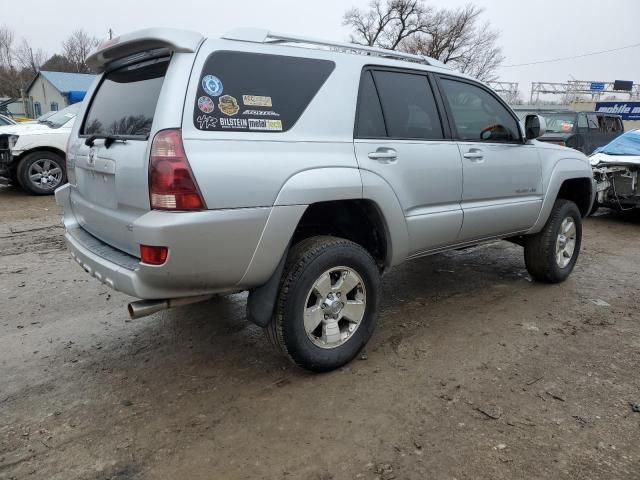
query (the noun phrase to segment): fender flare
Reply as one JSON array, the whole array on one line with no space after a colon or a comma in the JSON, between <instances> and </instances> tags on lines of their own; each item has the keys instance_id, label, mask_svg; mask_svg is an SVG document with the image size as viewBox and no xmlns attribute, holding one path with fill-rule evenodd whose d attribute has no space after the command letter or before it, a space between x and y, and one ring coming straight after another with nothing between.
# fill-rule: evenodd
<instances>
[{"instance_id":1,"label":"fender flare","mask_svg":"<svg viewBox=\"0 0 640 480\"><path fill-rule=\"evenodd\" d=\"M591 168L582 160L574 158L562 158L556 162L551 171L546 189L541 211L535 225L526 233L531 234L537 233L542 230L548 219L559 193L563 183L567 180L578 179L589 179L592 186L590 195L591 195L592 204L595 197L595 190L593 187L593 178Z\"/></svg>"}]
</instances>

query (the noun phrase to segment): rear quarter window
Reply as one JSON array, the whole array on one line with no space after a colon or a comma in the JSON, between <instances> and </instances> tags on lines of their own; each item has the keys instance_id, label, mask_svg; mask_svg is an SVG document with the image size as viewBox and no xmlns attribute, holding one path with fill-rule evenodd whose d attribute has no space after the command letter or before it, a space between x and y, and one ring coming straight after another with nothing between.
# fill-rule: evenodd
<instances>
[{"instance_id":1,"label":"rear quarter window","mask_svg":"<svg viewBox=\"0 0 640 480\"><path fill-rule=\"evenodd\" d=\"M240 52L218 51L208 57L198 80L198 88L194 104L193 122L196 128L205 131L249 131L269 133L284 132L293 127L309 104L335 68L335 64L331 61L296 57Z\"/></svg>"}]
</instances>

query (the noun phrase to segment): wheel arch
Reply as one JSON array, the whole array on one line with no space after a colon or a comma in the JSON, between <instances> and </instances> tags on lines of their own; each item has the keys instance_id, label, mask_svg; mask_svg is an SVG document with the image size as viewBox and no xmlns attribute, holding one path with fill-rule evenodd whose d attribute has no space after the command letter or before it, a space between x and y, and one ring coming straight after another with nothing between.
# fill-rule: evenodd
<instances>
[{"instance_id":1,"label":"wheel arch","mask_svg":"<svg viewBox=\"0 0 640 480\"><path fill-rule=\"evenodd\" d=\"M548 177L547 187L540 214L535 224L527 233L533 234L539 232L545 225L550 215L556 200L562 198L573 201L577 204L580 211L583 216L587 216L595 198L595 187L591 169L583 160L572 158L560 159L556 164L555 164Z\"/></svg>"},{"instance_id":2,"label":"wheel arch","mask_svg":"<svg viewBox=\"0 0 640 480\"><path fill-rule=\"evenodd\" d=\"M65 152L55 147L47 146L40 146L21 152L17 159L16 164L20 162L29 155L34 153L41 152L46 152L53 153L58 155L62 158L63 162L63 168L67 168L64 164L66 157Z\"/></svg>"}]
</instances>

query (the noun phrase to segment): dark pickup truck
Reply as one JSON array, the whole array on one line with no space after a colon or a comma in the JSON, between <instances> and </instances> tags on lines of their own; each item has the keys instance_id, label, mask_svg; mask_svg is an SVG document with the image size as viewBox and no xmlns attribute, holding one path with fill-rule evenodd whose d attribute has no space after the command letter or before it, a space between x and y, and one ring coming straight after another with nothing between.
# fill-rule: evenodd
<instances>
[{"instance_id":1,"label":"dark pickup truck","mask_svg":"<svg viewBox=\"0 0 640 480\"><path fill-rule=\"evenodd\" d=\"M580 151L589 156L596 149L607 144L615 138L624 133L624 126L620 116L602 113L592 113L565 111L547 112L540 114L545 118L547 127L546 134L537 139L541 141L563 145Z\"/></svg>"}]
</instances>

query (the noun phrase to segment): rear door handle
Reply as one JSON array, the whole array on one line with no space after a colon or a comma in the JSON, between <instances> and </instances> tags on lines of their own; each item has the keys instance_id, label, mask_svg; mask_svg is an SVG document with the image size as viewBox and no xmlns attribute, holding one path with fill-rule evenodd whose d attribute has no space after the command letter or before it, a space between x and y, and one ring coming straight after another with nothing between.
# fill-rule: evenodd
<instances>
[{"instance_id":1,"label":"rear door handle","mask_svg":"<svg viewBox=\"0 0 640 480\"><path fill-rule=\"evenodd\" d=\"M397 151L392 148L384 148L380 147L375 152L371 152L368 154L368 158L374 160L391 162L397 159Z\"/></svg>"}]
</instances>

